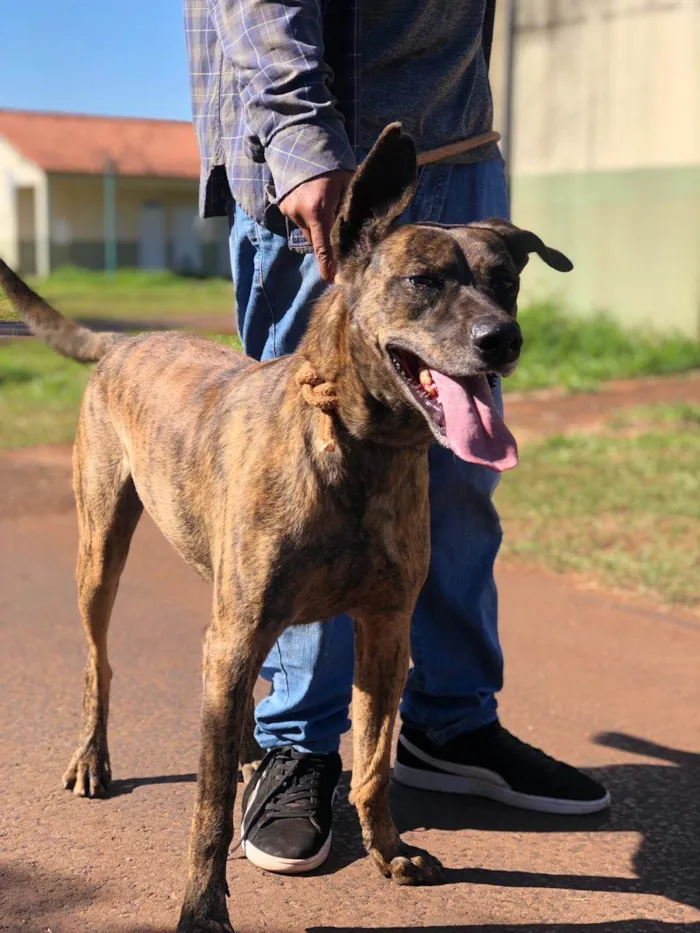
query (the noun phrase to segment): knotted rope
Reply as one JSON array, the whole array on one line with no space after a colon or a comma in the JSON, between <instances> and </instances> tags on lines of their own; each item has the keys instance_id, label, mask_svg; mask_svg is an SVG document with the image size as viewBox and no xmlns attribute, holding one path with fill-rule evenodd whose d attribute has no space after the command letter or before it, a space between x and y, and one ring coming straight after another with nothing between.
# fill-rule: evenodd
<instances>
[{"instance_id":1,"label":"knotted rope","mask_svg":"<svg viewBox=\"0 0 700 933\"><path fill-rule=\"evenodd\" d=\"M335 450L335 440L332 415L338 408L338 398L333 384L318 377L311 363L307 361L302 364L296 375L296 384L300 387L304 400L311 406L319 409L321 416L320 428L321 450L325 452L331 452Z\"/></svg>"}]
</instances>

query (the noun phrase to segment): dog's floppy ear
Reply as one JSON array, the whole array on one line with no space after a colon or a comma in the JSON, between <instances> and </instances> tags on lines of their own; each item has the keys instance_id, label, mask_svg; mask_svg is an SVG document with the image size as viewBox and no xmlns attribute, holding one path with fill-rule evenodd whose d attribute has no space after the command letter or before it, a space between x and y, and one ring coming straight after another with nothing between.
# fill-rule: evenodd
<instances>
[{"instance_id":1,"label":"dog's floppy ear","mask_svg":"<svg viewBox=\"0 0 700 933\"><path fill-rule=\"evenodd\" d=\"M369 248L385 235L411 202L415 192L417 174L416 151L411 137L401 131L401 123L393 123L384 130L353 178L340 210L332 232L332 244L337 259L342 262L362 244Z\"/></svg>"},{"instance_id":2,"label":"dog's floppy ear","mask_svg":"<svg viewBox=\"0 0 700 933\"><path fill-rule=\"evenodd\" d=\"M529 231L521 229L509 222L498 218L493 218L473 223L468 226L478 229L488 229L495 233L503 239L519 271L527 264L530 253L537 253L544 262L552 268L560 272L567 272L573 270L573 264L563 253L546 245L537 235Z\"/></svg>"}]
</instances>

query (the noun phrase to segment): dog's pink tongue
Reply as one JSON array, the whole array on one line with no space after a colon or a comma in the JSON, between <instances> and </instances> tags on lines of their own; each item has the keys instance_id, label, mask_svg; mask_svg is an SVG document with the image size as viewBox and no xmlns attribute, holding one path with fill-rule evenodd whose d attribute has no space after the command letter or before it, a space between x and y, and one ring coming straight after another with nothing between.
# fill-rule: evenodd
<instances>
[{"instance_id":1,"label":"dog's pink tongue","mask_svg":"<svg viewBox=\"0 0 700 933\"><path fill-rule=\"evenodd\" d=\"M457 380L431 369L431 376L438 390L438 399L444 411L447 441L453 452L467 462L485 466L497 472L514 468L518 462L517 445L515 439L506 426L498 411L486 376L474 376Z\"/></svg>"}]
</instances>

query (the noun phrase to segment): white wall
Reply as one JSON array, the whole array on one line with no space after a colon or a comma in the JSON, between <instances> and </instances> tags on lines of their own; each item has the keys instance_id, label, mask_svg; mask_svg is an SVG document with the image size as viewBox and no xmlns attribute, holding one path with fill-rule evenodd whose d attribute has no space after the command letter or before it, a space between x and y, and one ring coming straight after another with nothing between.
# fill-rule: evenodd
<instances>
[{"instance_id":1,"label":"white wall","mask_svg":"<svg viewBox=\"0 0 700 933\"><path fill-rule=\"evenodd\" d=\"M12 266L19 266L20 216L17 189L30 188L39 193L39 200L35 197L37 208L32 225L35 231L45 235L45 224L38 216L38 209L45 209L46 176L37 166L24 159L4 138L0 136L0 256Z\"/></svg>"},{"instance_id":2,"label":"white wall","mask_svg":"<svg viewBox=\"0 0 700 933\"><path fill-rule=\"evenodd\" d=\"M678 331L700 338L700 0L517 0L515 47L513 136L511 141L512 219L570 255L576 268L569 276L557 276L533 260L523 279L525 300L555 293L568 308L583 314L604 308L629 327ZM500 3L491 69L496 109L496 129L502 122L506 2Z\"/></svg>"},{"instance_id":3,"label":"white wall","mask_svg":"<svg viewBox=\"0 0 700 933\"><path fill-rule=\"evenodd\" d=\"M518 13L516 37L513 158L512 169L515 174L590 171L700 164L700 2L696 0L516 0ZM500 4L492 67L497 129L503 114L503 50L505 2Z\"/></svg>"}]
</instances>

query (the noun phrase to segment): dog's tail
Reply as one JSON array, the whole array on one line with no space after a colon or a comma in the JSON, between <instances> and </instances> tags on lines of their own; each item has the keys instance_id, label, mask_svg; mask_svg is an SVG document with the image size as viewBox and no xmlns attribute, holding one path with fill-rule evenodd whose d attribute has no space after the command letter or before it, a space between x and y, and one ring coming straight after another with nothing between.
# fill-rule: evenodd
<instances>
[{"instance_id":1,"label":"dog's tail","mask_svg":"<svg viewBox=\"0 0 700 933\"><path fill-rule=\"evenodd\" d=\"M64 356L80 362L94 362L99 360L117 344L129 339L128 335L113 333L96 333L63 316L40 297L0 258L0 285L5 292L14 308L33 334L45 342L51 349Z\"/></svg>"}]
</instances>

